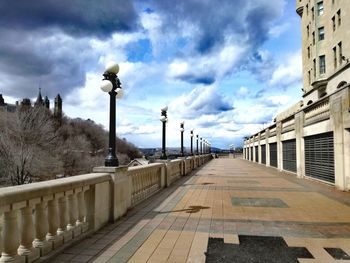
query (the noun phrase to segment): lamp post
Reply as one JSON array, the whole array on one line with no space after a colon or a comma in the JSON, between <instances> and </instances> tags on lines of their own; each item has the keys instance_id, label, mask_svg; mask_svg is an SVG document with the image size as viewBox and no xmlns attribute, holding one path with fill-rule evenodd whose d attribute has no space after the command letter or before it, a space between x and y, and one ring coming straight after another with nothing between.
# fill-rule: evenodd
<instances>
[{"instance_id":1,"label":"lamp post","mask_svg":"<svg viewBox=\"0 0 350 263\"><path fill-rule=\"evenodd\" d=\"M160 158L163 159L167 159L166 150L166 122L168 121L167 117L167 113L168 107L166 106L161 109L161 115L160 120L162 123L162 154Z\"/></svg>"},{"instance_id":2,"label":"lamp post","mask_svg":"<svg viewBox=\"0 0 350 263\"><path fill-rule=\"evenodd\" d=\"M115 167L119 165L119 163L116 154L116 99L122 97L123 93L120 81L117 76L118 72L119 72L119 68L118 64L112 63L107 66L105 71L103 75L103 79L100 87L104 92L108 92L110 96L110 111L109 134L109 143L108 154L105 160L105 166L111 167Z\"/></svg>"},{"instance_id":3,"label":"lamp post","mask_svg":"<svg viewBox=\"0 0 350 263\"><path fill-rule=\"evenodd\" d=\"M190 135L191 133L190 137L191 135L191 155L195 155L193 153L193 130L191 130Z\"/></svg>"},{"instance_id":4,"label":"lamp post","mask_svg":"<svg viewBox=\"0 0 350 263\"><path fill-rule=\"evenodd\" d=\"M201 137L200 139L200 155L204 154L203 153L203 141Z\"/></svg>"},{"instance_id":5,"label":"lamp post","mask_svg":"<svg viewBox=\"0 0 350 263\"><path fill-rule=\"evenodd\" d=\"M199 142L199 136L197 133L196 138L196 152L198 156L199 154L199 144L198 146Z\"/></svg>"},{"instance_id":6,"label":"lamp post","mask_svg":"<svg viewBox=\"0 0 350 263\"><path fill-rule=\"evenodd\" d=\"M184 121L180 123L180 127L181 141L181 157L184 157L184 147L183 142L184 126Z\"/></svg>"}]
</instances>

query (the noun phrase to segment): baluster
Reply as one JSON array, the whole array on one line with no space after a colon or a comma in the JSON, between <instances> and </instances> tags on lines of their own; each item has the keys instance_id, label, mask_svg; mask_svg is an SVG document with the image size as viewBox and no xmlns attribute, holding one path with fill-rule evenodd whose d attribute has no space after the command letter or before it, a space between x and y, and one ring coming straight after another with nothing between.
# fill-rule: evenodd
<instances>
[{"instance_id":1,"label":"baluster","mask_svg":"<svg viewBox=\"0 0 350 263\"><path fill-rule=\"evenodd\" d=\"M66 233L67 227L67 207L66 196L62 196L64 197L59 198L58 202L59 214L59 226L57 230L57 234L60 235L64 236L65 231Z\"/></svg>"},{"instance_id":2,"label":"baluster","mask_svg":"<svg viewBox=\"0 0 350 263\"><path fill-rule=\"evenodd\" d=\"M21 219L20 230L21 236L20 245L18 249L18 254L22 256L26 256L32 253L32 248L33 248L32 244L34 237L34 226L32 212L32 206L28 205L20 210L21 212Z\"/></svg>"},{"instance_id":3,"label":"baluster","mask_svg":"<svg viewBox=\"0 0 350 263\"><path fill-rule=\"evenodd\" d=\"M86 212L84 198L84 193L85 192L81 191L77 193L77 197L78 211L78 217L76 223L76 225L80 232L81 234L83 231L83 227L84 219Z\"/></svg>"},{"instance_id":4,"label":"baluster","mask_svg":"<svg viewBox=\"0 0 350 263\"><path fill-rule=\"evenodd\" d=\"M54 241L55 241L57 236L58 222L58 201L56 197L56 195L52 200L48 201L48 232L46 237L47 241L52 242L53 247L54 249Z\"/></svg>"},{"instance_id":5,"label":"baluster","mask_svg":"<svg viewBox=\"0 0 350 263\"><path fill-rule=\"evenodd\" d=\"M17 210L9 210L11 211L4 212L3 221L3 247L0 262L11 262L15 260L17 256L17 250L19 246L20 243L18 227L17 222Z\"/></svg>"},{"instance_id":6,"label":"baluster","mask_svg":"<svg viewBox=\"0 0 350 263\"><path fill-rule=\"evenodd\" d=\"M44 201L41 201L41 202L35 205L35 238L33 242L33 247L40 249L40 256L42 256L48 253L49 247L52 248L51 244L49 244L46 240L46 236L48 232L48 224L46 210L46 204L48 204Z\"/></svg>"},{"instance_id":7,"label":"baluster","mask_svg":"<svg viewBox=\"0 0 350 263\"><path fill-rule=\"evenodd\" d=\"M73 238L74 236L74 231L73 231L76 226L77 216L77 201L76 194L74 193L68 196L68 204L69 218L67 228L68 230L72 230L73 232Z\"/></svg>"}]
</instances>

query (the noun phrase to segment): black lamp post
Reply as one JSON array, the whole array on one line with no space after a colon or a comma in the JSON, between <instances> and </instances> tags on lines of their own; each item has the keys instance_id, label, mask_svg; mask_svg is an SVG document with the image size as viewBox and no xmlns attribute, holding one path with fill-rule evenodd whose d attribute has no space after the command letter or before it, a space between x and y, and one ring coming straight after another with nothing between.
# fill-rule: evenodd
<instances>
[{"instance_id":1,"label":"black lamp post","mask_svg":"<svg viewBox=\"0 0 350 263\"><path fill-rule=\"evenodd\" d=\"M118 71L119 72L119 65L114 63L107 66L106 70L103 75L104 77L101 84L101 88L104 92L108 92L110 96L110 112L109 135L109 143L108 154L105 160L105 166L111 167L115 167L119 165L119 163L116 154L116 98L121 98L123 94L120 81L117 76Z\"/></svg>"},{"instance_id":2,"label":"black lamp post","mask_svg":"<svg viewBox=\"0 0 350 263\"><path fill-rule=\"evenodd\" d=\"M203 153L203 141L201 137L200 139L200 155L204 154Z\"/></svg>"},{"instance_id":3,"label":"black lamp post","mask_svg":"<svg viewBox=\"0 0 350 263\"><path fill-rule=\"evenodd\" d=\"M191 133L190 137L191 135L191 155L195 155L193 153L193 130L191 130L190 135Z\"/></svg>"},{"instance_id":4,"label":"black lamp post","mask_svg":"<svg viewBox=\"0 0 350 263\"><path fill-rule=\"evenodd\" d=\"M184 126L184 122L181 122L180 125L181 141L181 157L184 157L184 147L183 142Z\"/></svg>"},{"instance_id":5,"label":"black lamp post","mask_svg":"<svg viewBox=\"0 0 350 263\"><path fill-rule=\"evenodd\" d=\"M166 105L165 107L161 109L161 115L160 120L162 123L163 128L162 129L162 154L160 158L163 159L167 159L166 150L166 122L168 121L167 116L167 112L168 108Z\"/></svg>"},{"instance_id":6,"label":"black lamp post","mask_svg":"<svg viewBox=\"0 0 350 263\"><path fill-rule=\"evenodd\" d=\"M196 138L196 152L198 156L199 154L199 144L198 146L199 142L199 136L197 133Z\"/></svg>"}]
</instances>

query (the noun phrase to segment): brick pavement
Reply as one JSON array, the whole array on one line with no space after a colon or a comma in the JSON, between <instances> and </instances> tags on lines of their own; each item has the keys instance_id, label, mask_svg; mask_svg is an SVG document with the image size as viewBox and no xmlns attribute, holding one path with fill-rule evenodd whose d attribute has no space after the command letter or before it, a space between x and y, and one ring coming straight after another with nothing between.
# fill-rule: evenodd
<instances>
[{"instance_id":1,"label":"brick pavement","mask_svg":"<svg viewBox=\"0 0 350 263\"><path fill-rule=\"evenodd\" d=\"M350 193L344 193L324 184L303 179L297 179L294 175L277 172L274 168L269 168L240 159L215 159L188 176L182 178L173 185L132 209L127 216L115 223L105 227L92 236L65 251L50 262L93 262L97 263L130 262L205 262L209 238L222 238L225 244L239 244L240 235L255 236L282 237L288 247L306 247L314 259L297 259L301 262L339 262L329 251L337 249L350 255Z\"/></svg>"}]
</instances>

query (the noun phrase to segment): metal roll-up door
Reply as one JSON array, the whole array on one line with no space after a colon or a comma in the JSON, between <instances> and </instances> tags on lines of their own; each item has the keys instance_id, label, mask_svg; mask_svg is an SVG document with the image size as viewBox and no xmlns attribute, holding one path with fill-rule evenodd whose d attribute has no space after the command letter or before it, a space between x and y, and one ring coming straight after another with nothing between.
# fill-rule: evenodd
<instances>
[{"instance_id":1,"label":"metal roll-up door","mask_svg":"<svg viewBox=\"0 0 350 263\"><path fill-rule=\"evenodd\" d=\"M305 172L306 176L312 177L324 181L328 182L333 183L335 182L334 161L334 143L333 134L331 131L330 133L318 134L320 135L309 136L304 138L305 144Z\"/></svg>"},{"instance_id":2,"label":"metal roll-up door","mask_svg":"<svg viewBox=\"0 0 350 263\"><path fill-rule=\"evenodd\" d=\"M277 167L277 143L271 143L270 146L270 166Z\"/></svg>"},{"instance_id":3,"label":"metal roll-up door","mask_svg":"<svg viewBox=\"0 0 350 263\"><path fill-rule=\"evenodd\" d=\"M253 147L250 147L250 161L253 161Z\"/></svg>"},{"instance_id":4,"label":"metal roll-up door","mask_svg":"<svg viewBox=\"0 0 350 263\"><path fill-rule=\"evenodd\" d=\"M262 164L266 164L266 145L262 145L261 148L261 160Z\"/></svg>"},{"instance_id":5,"label":"metal roll-up door","mask_svg":"<svg viewBox=\"0 0 350 263\"><path fill-rule=\"evenodd\" d=\"M259 161L258 152L258 146L255 146L255 162L258 162Z\"/></svg>"},{"instance_id":6,"label":"metal roll-up door","mask_svg":"<svg viewBox=\"0 0 350 263\"><path fill-rule=\"evenodd\" d=\"M283 154L283 169L288 171L295 172L297 171L296 156L296 140L294 139L292 140L284 141L282 142Z\"/></svg>"}]
</instances>

